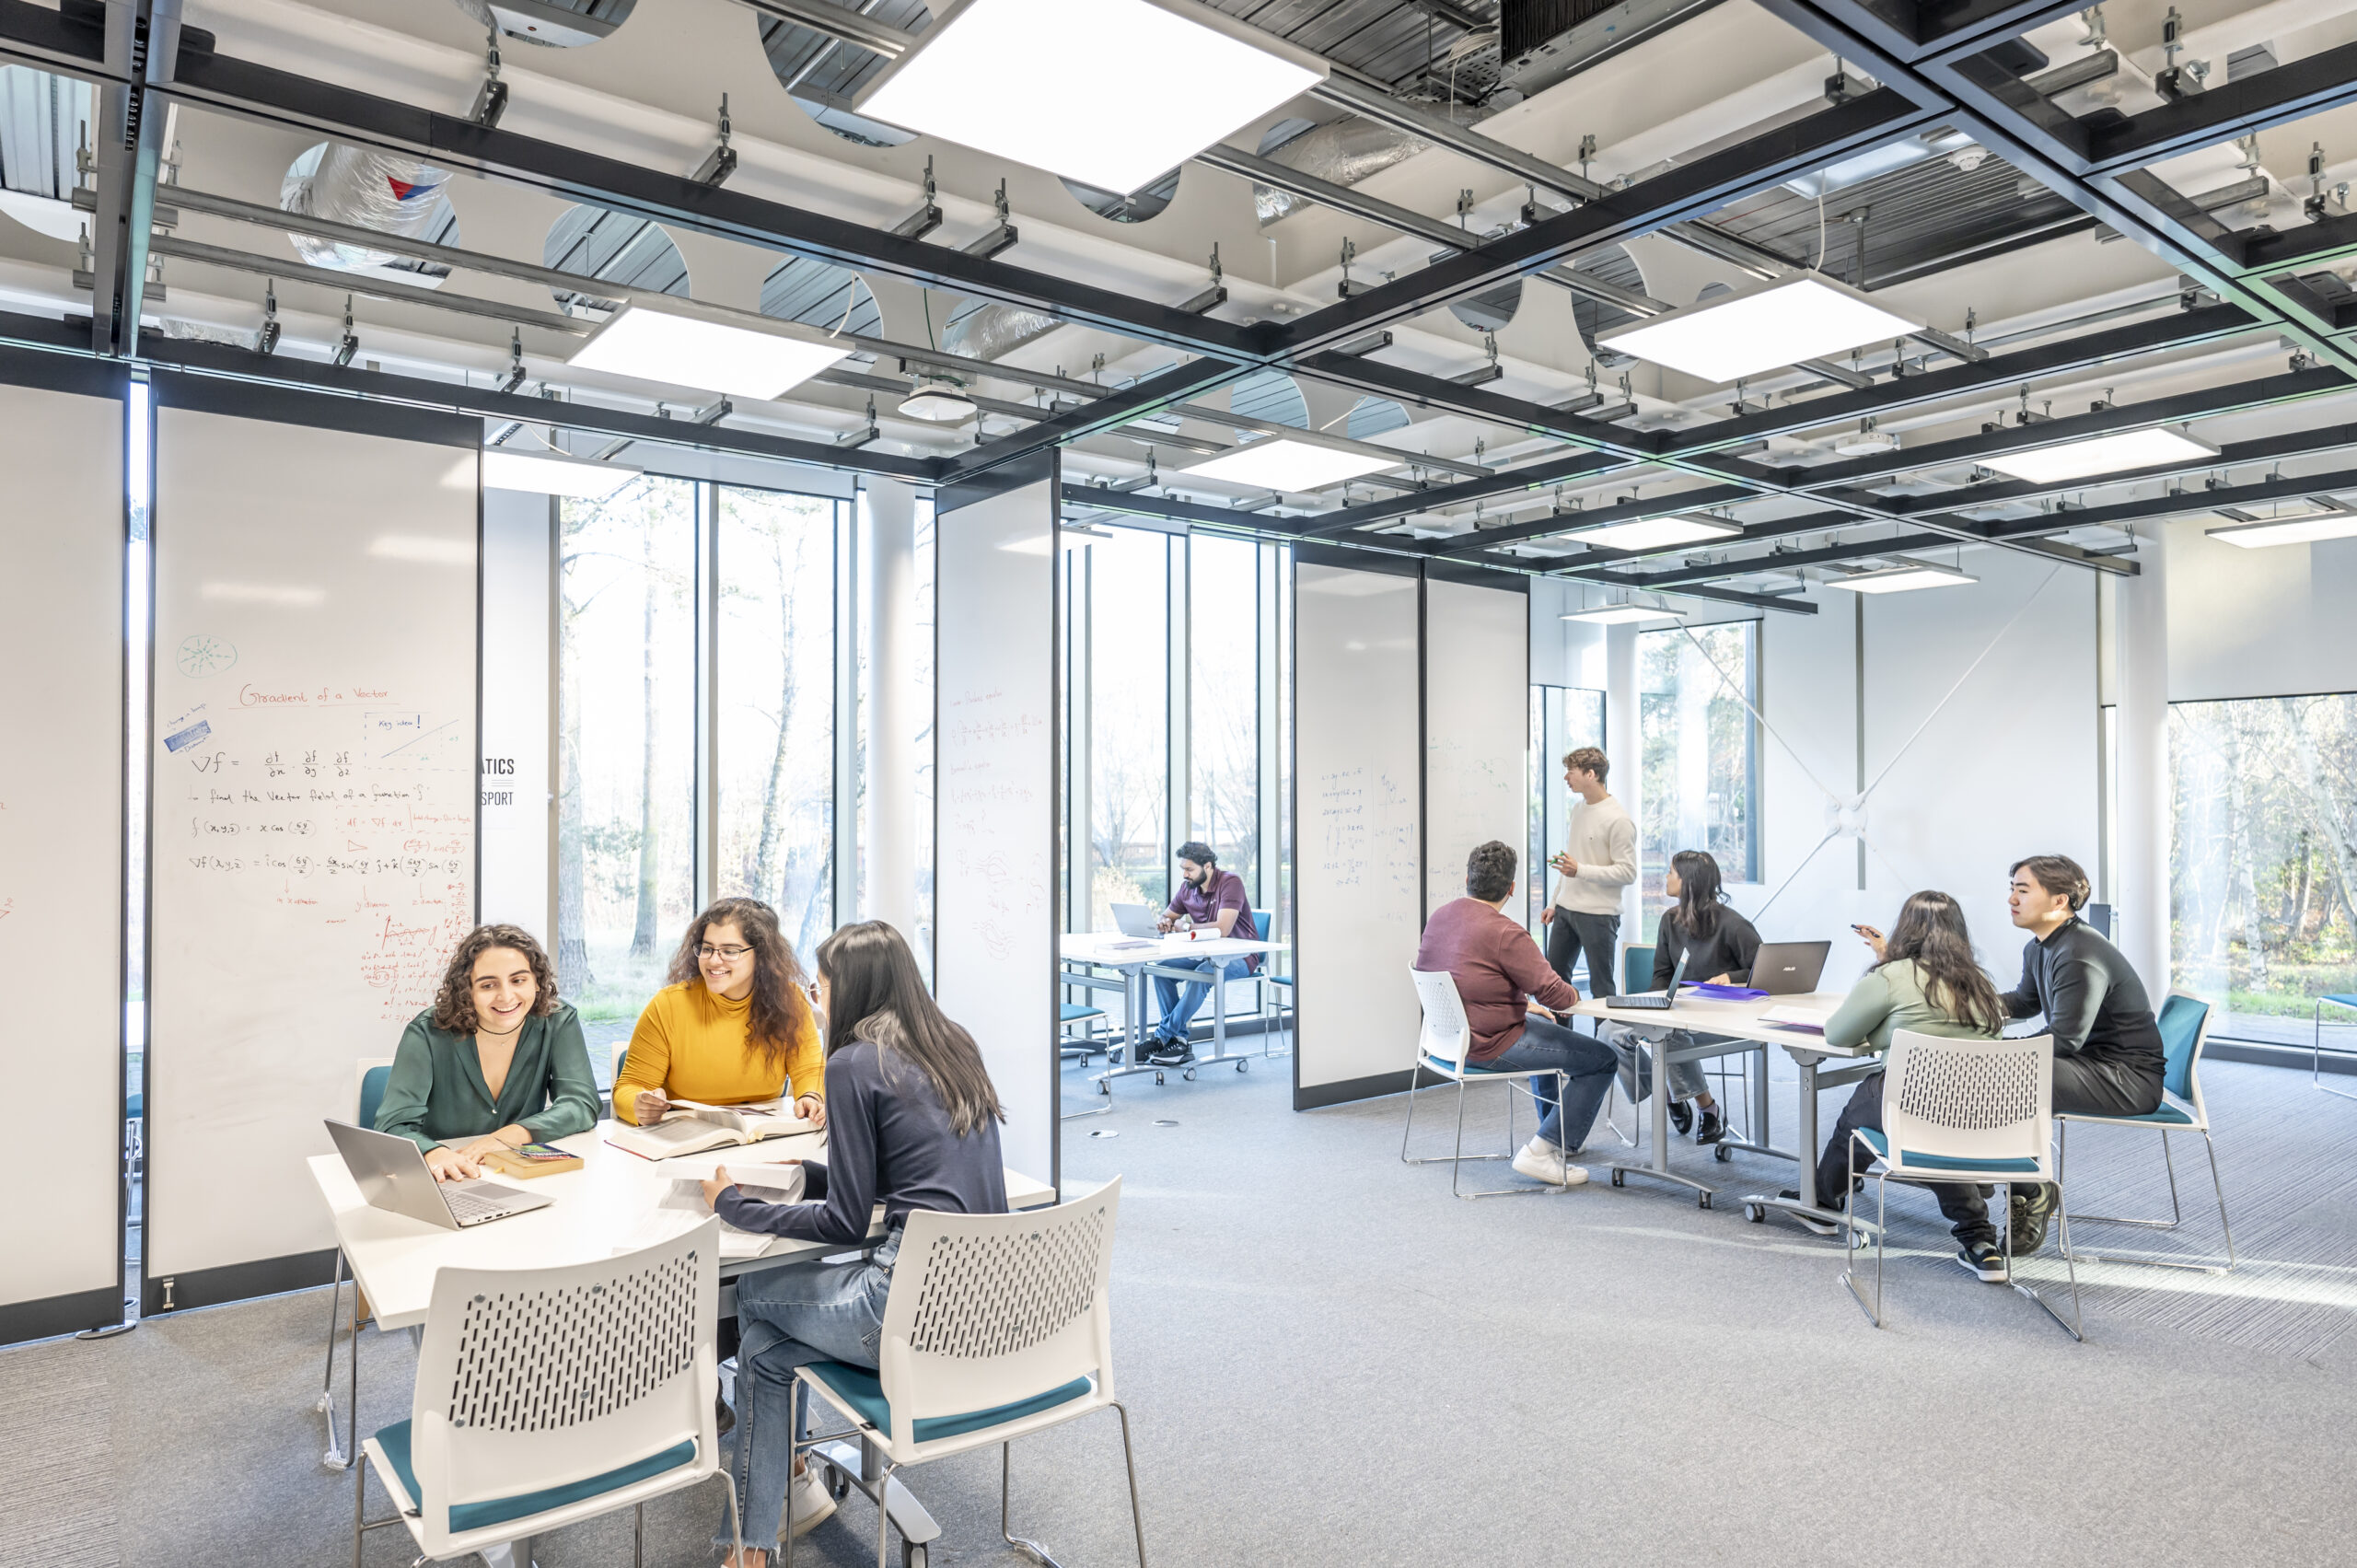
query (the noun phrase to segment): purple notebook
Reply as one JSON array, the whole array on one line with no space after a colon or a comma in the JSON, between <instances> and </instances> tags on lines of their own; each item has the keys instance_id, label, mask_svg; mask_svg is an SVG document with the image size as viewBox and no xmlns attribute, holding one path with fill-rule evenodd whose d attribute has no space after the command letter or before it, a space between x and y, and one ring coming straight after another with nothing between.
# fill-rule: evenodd
<instances>
[{"instance_id":1,"label":"purple notebook","mask_svg":"<svg viewBox=\"0 0 2357 1568\"><path fill-rule=\"evenodd\" d=\"M1766 999L1770 993L1764 990L1740 986L1696 982L1681 987L1683 991L1697 994L1708 1000L1736 1002Z\"/></svg>"}]
</instances>

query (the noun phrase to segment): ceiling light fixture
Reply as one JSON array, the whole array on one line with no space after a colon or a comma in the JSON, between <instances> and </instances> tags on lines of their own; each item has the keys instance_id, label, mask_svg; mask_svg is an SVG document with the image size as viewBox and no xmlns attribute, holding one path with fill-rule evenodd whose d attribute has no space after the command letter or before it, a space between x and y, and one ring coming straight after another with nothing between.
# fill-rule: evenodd
<instances>
[{"instance_id":1,"label":"ceiling light fixture","mask_svg":"<svg viewBox=\"0 0 2357 1568\"><path fill-rule=\"evenodd\" d=\"M1563 614L1559 618L1563 621L1614 625L1677 619L1678 612L1667 610L1655 609L1634 604L1618 604Z\"/></svg>"},{"instance_id":2,"label":"ceiling light fixture","mask_svg":"<svg viewBox=\"0 0 2357 1568\"><path fill-rule=\"evenodd\" d=\"M1812 272L1764 280L1600 336L1598 345L1721 384L1874 343L1899 338L1922 329L1923 323L1891 312L1857 290Z\"/></svg>"},{"instance_id":3,"label":"ceiling light fixture","mask_svg":"<svg viewBox=\"0 0 2357 1568\"><path fill-rule=\"evenodd\" d=\"M923 34L920 44L882 73L853 105L858 114L1028 164L1110 193L1132 192L1326 78L1326 62L1191 0L967 0Z\"/></svg>"},{"instance_id":4,"label":"ceiling light fixture","mask_svg":"<svg viewBox=\"0 0 2357 1568\"><path fill-rule=\"evenodd\" d=\"M585 460L559 455L486 448L482 454L482 485L488 487L590 500L605 500L642 472L639 469Z\"/></svg>"},{"instance_id":5,"label":"ceiling light fixture","mask_svg":"<svg viewBox=\"0 0 2357 1568\"><path fill-rule=\"evenodd\" d=\"M1678 515L1607 524L1564 536L1580 543L1617 550L1657 549L1735 538L1744 531L1738 524L1713 517Z\"/></svg>"},{"instance_id":6,"label":"ceiling light fixture","mask_svg":"<svg viewBox=\"0 0 2357 1568\"><path fill-rule=\"evenodd\" d=\"M2053 483L2171 463L2195 462L2220 455L2218 447L2177 430L2154 426L1977 459L1982 466L2031 483Z\"/></svg>"},{"instance_id":7,"label":"ceiling light fixture","mask_svg":"<svg viewBox=\"0 0 2357 1568\"><path fill-rule=\"evenodd\" d=\"M1285 493L1306 493L1411 461L1412 454L1381 457L1315 445L1287 437L1269 437L1222 453L1184 470L1192 476Z\"/></svg>"},{"instance_id":8,"label":"ceiling light fixture","mask_svg":"<svg viewBox=\"0 0 2357 1568\"><path fill-rule=\"evenodd\" d=\"M749 328L742 317L678 300L657 307L633 301L597 330L567 361L574 367L722 394L763 400L775 399L844 357L853 346L817 331L783 321Z\"/></svg>"},{"instance_id":9,"label":"ceiling light fixture","mask_svg":"<svg viewBox=\"0 0 2357 1568\"><path fill-rule=\"evenodd\" d=\"M2204 530L2208 538L2246 549L2272 547L2357 537L2357 510L2335 506L2323 506L2293 515L2247 521Z\"/></svg>"},{"instance_id":10,"label":"ceiling light fixture","mask_svg":"<svg viewBox=\"0 0 2357 1568\"><path fill-rule=\"evenodd\" d=\"M899 403L899 412L906 417L944 424L958 424L979 415L979 407L954 378L941 374L921 375L913 390Z\"/></svg>"},{"instance_id":11,"label":"ceiling light fixture","mask_svg":"<svg viewBox=\"0 0 2357 1568\"><path fill-rule=\"evenodd\" d=\"M1824 587L1867 594L1910 591L1976 583L1979 579L1956 570L1921 563L1911 563L1903 567L1827 578Z\"/></svg>"}]
</instances>

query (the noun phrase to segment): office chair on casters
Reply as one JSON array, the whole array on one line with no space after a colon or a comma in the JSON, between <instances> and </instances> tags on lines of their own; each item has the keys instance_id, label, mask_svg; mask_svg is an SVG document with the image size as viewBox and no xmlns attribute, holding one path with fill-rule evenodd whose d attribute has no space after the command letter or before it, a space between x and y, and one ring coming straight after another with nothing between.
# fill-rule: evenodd
<instances>
[{"instance_id":1,"label":"office chair on casters","mask_svg":"<svg viewBox=\"0 0 2357 1568\"><path fill-rule=\"evenodd\" d=\"M1561 1071L1536 1073L1484 1067L1470 1062L1470 1028L1452 973L1410 970L1422 1010L1422 1024L1408 1096L1400 1158L1406 1164L1451 1163L1453 1195L1462 1198L1568 1191L1570 1184L1470 1191L1459 1191L1459 1171L1466 1161L1511 1160L1516 1151L1513 1112L1515 1093L1532 1097L1535 1117L1542 1117L1535 1092L1522 1080L1531 1077L1555 1076L1559 1108L1570 1075ZM1427 1071L1459 1086L1455 1151L1450 1156L1410 1157L1408 1151L1420 1074ZM1470 1081L1497 1080L1508 1086L1508 1149L1505 1154L1465 1156L1462 1151L1465 1091Z\"/></svg>"},{"instance_id":2,"label":"office chair on casters","mask_svg":"<svg viewBox=\"0 0 2357 1568\"><path fill-rule=\"evenodd\" d=\"M2174 992L2164 1003L2158 1019L2165 1050L2164 1099L2154 1110L2137 1117L2056 1113L2058 1172L2067 1166L2067 1126L2073 1124L2156 1128L2160 1133L2172 1204L2169 1221L2086 1214L2073 1216L2079 1220L2173 1231L2182 1219L2168 1138L2172 1131L2198 1132L2204 1139L2227 1253L2223 1266L2200 1258L2177 1258L2148 1253L2085 1253L2086 1260L2140 1263L2223 1274L2231 1271L2236 1259L2215 1157L2214 1144L2198 1074L2199 1061L2205 1049L2213 1011L2209 1002L2186 992Z\"/></svg>"},{"instance_id":3,"label":"office chair on casters","mask_svg":"<svg viewBox=\"0 0 2357 1568\"><path fill-rule=\"evenodd\" d=\"M1942 1039L1902 1030L1894 1033L1886 1072L1882 1130L1860 1128L1852 1132L1852 1156L1862 1146L1876 1166L1877 1216L1873 1225L1875 1263L1873 1298L1869 1300L1856 1272L1860 1225L1845 1225L1845 1265L1841 1279L1877 1329L1884 1326L1881 1300L1887 1182L1971 1182L1989 1179L2054 1183L2073 1310L2068 1320L2038 1292L2013 1277L2009 1215L2001 1205L1997 1221L2003 1237L2008 1284L2038 1304L2077 1341L2084 1342L2066 1205L2060 1197L2061 1171L2052 1154L2052 1039ZM1855 1217L1857 1194L1844 1194L1849 1214Z\"/></svg>"},{"instance_id":4,"label":"office chair on casters","mask_svg":"<svg viewBox=\"0 0 2357 1568\"><path fill-rule=\"evenodd\" d=\"M838 1498L855 1486L878 1504L877 1562L885 1568L891 1520L882 1504L900 1469L995 1444L1002 1448L1002 1536L1005 1543L1042 1564L1055 1562L1042 1545L1011 1534L1011 1442L1110 1407L1120 1416L1139 1565L1146 1563L1127 1411L1117 1400L1110 1359L1110 1265L1120 1184L1118 1177L1086 1196L1046 1210L1004 1214L958 1214L916 1210L907 1219L880 1329L877 1370L825 1361L801 1365L795 1375L852 1424L844 1431L793 1438L796 1453L856 1437L867 1474L854 1478L844 1467L842 1447L811 1453ZM928 1568L929 1543L903 1536L904 1568ZM796 1551L790 1531L774 1561L792 1568Z\"/></svg>"},{"instance_id":5,"label":"office chair on casters","mask_svg":"<svg viewBox=\"0 0 2357 1568\"><path fill-rule=\"evenodd\" d=\"M315 1407L326 1422L329 1444L322 1461L328 1469L349 1469L354 1459L336 1428L332 1386L333 1352L336 1347L345 1260L340 1246L336 1253L331 1289L330 1311L321 1392ZM361 1059L356 1063L356 1126L373 1129L389 1077L392 1058ZM357 1335L363 1303L355 1275L351 1333ZM356 1421L356 1388L353 1406Z\"/></svg>"},{"instance_id":6,"label":"office chair on casters","mask_svg":"<svg viewBox=\"0 0 2357 1568\"><path fill-rule=\"evenodd\" d=\"M1058 1059L1076 1053L1085 1070L1092 1054L1103 1051L1109 1057L1110 1047L1098 1038L1098 1031L1107 1015L1104 1009L1079 1004L1059 1002ZM1111 1111L1111 1078L1108 1076L1096 1079L1097 1091L1104 1103L1082 1110L1060 1112L1060 1120L1074 1120ZM1086 1032L1076 1041L1062 1031L1077 1022Z\"/></svg>"},{"instance_id":7,"label":"office chair on casters","mask_svg":"<svg viewBox=\"0 0 2357 1568\"><path fill-rule=\"evenodd\" d=\"M709 1480L722 1471L715 1429L719 1221L709 1217L679 1237L637 1251L575 1266L510 1271L443 1268L435 1277L409 1419L381 1429L363 1446L369 1465L355 1471L354 1560L357 1568L365 1531L400 1523L426 1559L449 1560L629 1507L637 1508L634 1561L643 1562L644 1503ZM372 1468L399 1510L380 1520L365 1519L366 1476ZM726 1488L742 1560L734 1486Z\"/></svg>"}]
</instances>

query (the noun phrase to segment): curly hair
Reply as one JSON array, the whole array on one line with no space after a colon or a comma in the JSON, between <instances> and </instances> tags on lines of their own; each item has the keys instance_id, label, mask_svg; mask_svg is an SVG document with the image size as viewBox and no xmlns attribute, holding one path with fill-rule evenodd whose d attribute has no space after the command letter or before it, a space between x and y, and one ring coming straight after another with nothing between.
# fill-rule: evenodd
<instances>
[{"instance_id":1,"label":"curly hair","mask_svg":"<svg viewBox=\"0 0 2357 1568\"><path fill-rule=\"evenodd\" d=\"M533 973L537 993L529 1016L547 1016L559 1005L556 973L552 962L536 939L515 924L495 923L477 926L457 944L436 993L431 1021L434 1028L449 1033L472 1034L480 1026L471 997L472 969L482 953L496 948L510 948L524 955Z\"/></svg>"},{"instance_id":2,"label":"curly hair","mask_svg":"<svg viewBox=\"0 0 2357 1568\"><path fill-rule=\"evenodd\" d=\"M669 966L666 983L703 983L697 952L710 926L731 923L737 926L755 960L755 975L748 1019L748 1055L758 1056L766 1069L783 1070L793 1041L813 1027L809 1002L803 990L807 979L769 904L749 898L724 898L714 902L691 922Z\"/></svg>"}]
</instances>

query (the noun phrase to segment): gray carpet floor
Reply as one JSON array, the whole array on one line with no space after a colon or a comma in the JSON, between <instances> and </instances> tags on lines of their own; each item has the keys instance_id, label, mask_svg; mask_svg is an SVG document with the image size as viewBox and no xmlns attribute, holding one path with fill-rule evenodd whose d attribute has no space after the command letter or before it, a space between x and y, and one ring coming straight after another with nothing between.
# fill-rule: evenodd
<instances>
[{"instance_id":1,"label":"gray carpet floor","mask_svg":"<svg viewBox=\"0 0 2357 1568\"><path fill-rule=\"evenodd\" d=\"M1782 1223L1748 1224L1735 1196L1788 1182L1790 1167L1750 1155L1719 1166L1686 1148L1677 1161L1726 1193L1713 1211L1654 1182L1468 1203L1450 1199L1446 1167L1400 1165L1398 1099L1296 1115L1288 1109L1289 1062L1119 1085L1112 1114L1065 1122L1067 1180L1124 1179L1116 1284L1118 1388L1133 1413L1150 1559L1157 1564L1804 1563L2347 1563L2357 1479L2347 1458L2357 1342L2357 1109L2279 1069L2216 1063L2207 1075L2244 1267L2225 1278L2104 1263L2081 1269L2089 1342L2076 1345L2029 1301L1956 1269L1929 1196L1894 1188L1887 1329L1874 1330L1840 1283L1840 1249ZM351 1478L323 1468L317 1397L325 1295L318 1292L158 1319L105 1342L52 1342L0 1354L0 1565L153 1563L198 1568L348 1562ZM1016 1451L1016 1532L1044 1539L1068 1568L1132 1562L1118 1428L1109 1413L1030 1440ZM912 1483L946 1527L935 1562L996 1565L1019 1561L997 1540L998 1458L984 1453L915 1471ZM2074 1207L2138 1214L2167 1201L2154 1137L2073 1139ZM2186 1226L2163 1237L2078 1226L2080 1243L2222 1249L2198 1141L2178 1149ZM650 1509L650 1563L705 1564L721 1496L711 1489ZM406 1334L366 1335L362 1349L364 1429L406 1414L413 1364ZM856 1498L807 1538L804 1563L874 1562L873 1512ZM541 1568L630 1562L627 1518L541 1539ZM409 1563L410 1542L399 1529L370 1536L370 1568ZM1503 1142L1502 1090L1491 1088L1468 1130ZM1445 1138L1449 1092L1429 1094L1418 1128ZM2052 1245L2036 1266L2043 1286L2061 1283Z\"/></svg>"}]
</instances>

